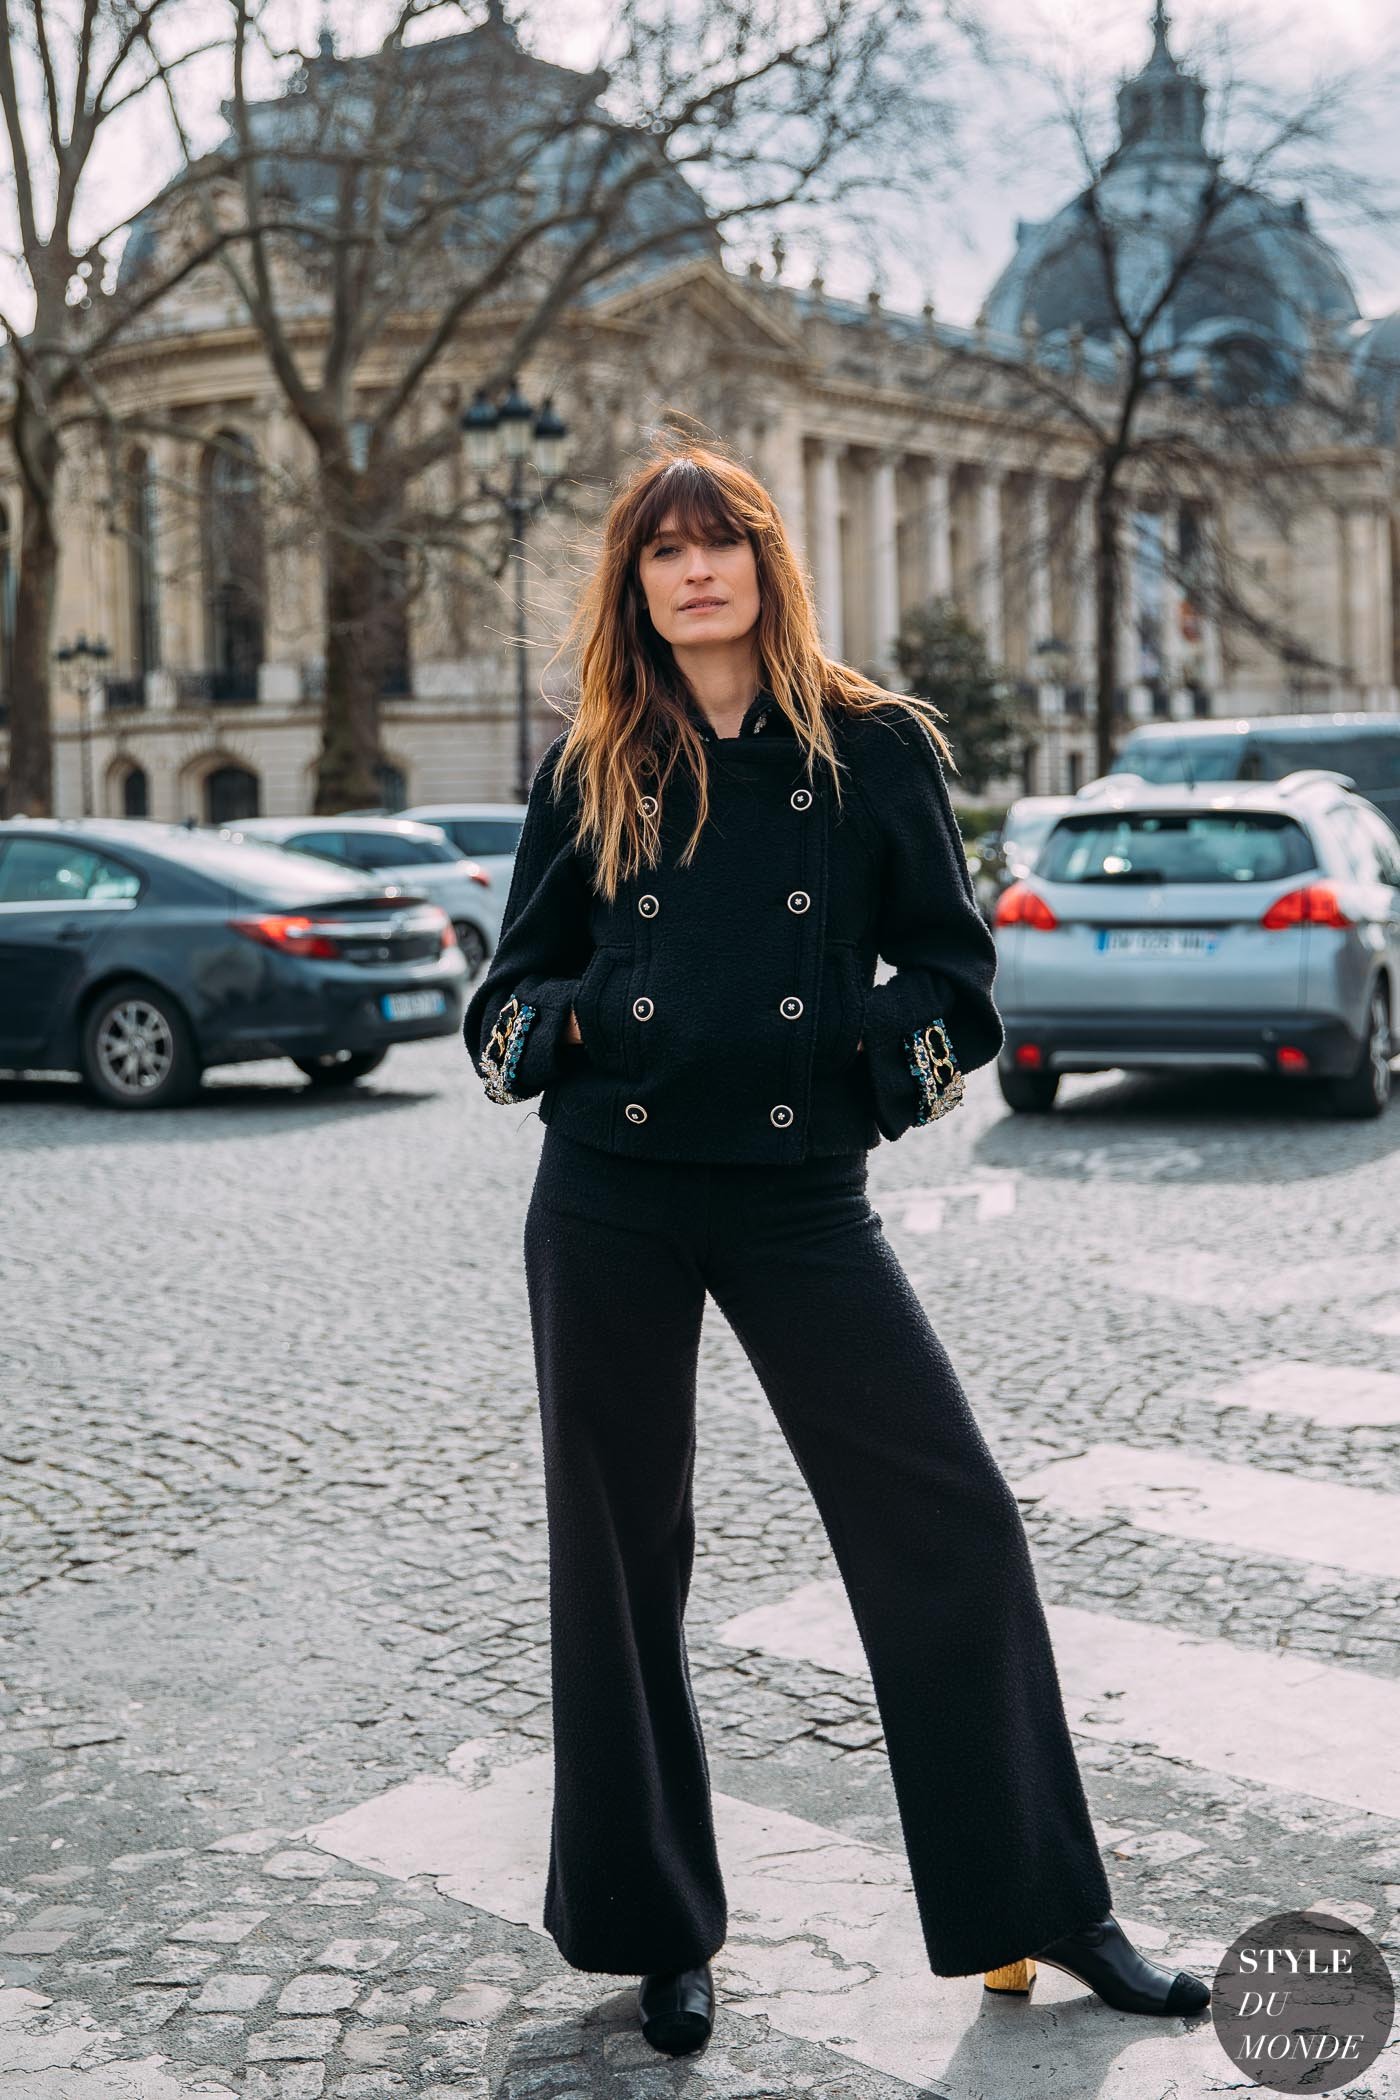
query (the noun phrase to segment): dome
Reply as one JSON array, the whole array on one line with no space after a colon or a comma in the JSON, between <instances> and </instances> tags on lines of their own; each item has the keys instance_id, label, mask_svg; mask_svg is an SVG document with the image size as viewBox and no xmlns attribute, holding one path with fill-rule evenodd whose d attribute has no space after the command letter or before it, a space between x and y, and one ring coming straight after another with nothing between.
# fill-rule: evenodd
<instances>
[{"instance_id":1,"label":"dome","mask_svg":"<svg viewBox=\"0 0 1400 2100\"><path fill-rule=\"evenodd\" d=\"M465 203L443 222L442 244L479 254L483 240L503 244L520 229L523 209L537 208L542 224L558 213L564 232L545 232L536 248L545 265L596 225L602 253L642 254L627 274L631 280L698 255L719 255L722 243L695 190L644 129L619 127L604 118L599 100L609 82L602 69L587 75L540 60L522 47L498 0L489 0L485 21L467 31L342 59L328 31L284 92L246 107L265 197L330 234L342 215L341 161L363 155L389 91L415 114L414 152L386 178L376 208L388 238L416 224L442 181L460 185ZM187 186L182 178L136 216L118 268L117 287L127 289L151 266L158 254L172 197L178 208ZM203 173L228 160L232 182L238 162L232 103L223 104L229 134L198 164ZM592 187L620 198L608 223L589 215ZM506 169L528 159L528 169L513 182L492 172L492 152L504 154ZM314 270L327 269L327 254L313 234L305 243ZM429 303L440 297L440 286L427 285Z\"/></svg>"},{"instance_id":2,"label":"dome","mask_svg":"<svg viewBox=\"0 0 1400 2100\"><path fill-rule=\"evenodd\" d=\"M1376 402L1380 434L1388 443L1400 439L1400 310L1363 326L1356 332L1353 360L1358 392Z\"/></svg>"},{"instance_id":3,"label":"dome","mask_svg":"<svg viewBox=\"0 0 1400 2100\"><path fill-rule=\"evenodd\" d=\"M1046 221L1019 224L1017 253L990 293L986 309L989 328L1007 336L1033 327L1041 339L1062 337L1073 327L1106 344L1117 334L1116 301L1135 323L1151 313L1201 222L1201 200L1208 184L1222 178L1204 140L1206 89L1173 57L1168 40L1169 20L1159 0L1152 21L1154 46L1146 67L1118 89L1120 141L1095 184ZM1149 333L1150 346L1169 353L1174 367L1188 378L1204 355L1213 365L1217 390L1281 399L1316 337L1339 340L1359 316L1355 296L1341 264L1311 226L1304 201L1282 202L1238 185L1229 190L1195 257Z\"/></svg>"}]
</instances>

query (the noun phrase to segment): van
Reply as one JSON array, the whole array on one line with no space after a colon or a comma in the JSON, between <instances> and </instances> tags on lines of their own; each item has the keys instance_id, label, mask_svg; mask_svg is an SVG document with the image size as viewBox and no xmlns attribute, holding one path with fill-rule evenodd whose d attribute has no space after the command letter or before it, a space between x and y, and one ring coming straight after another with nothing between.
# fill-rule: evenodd
<instances>
[{"instance_id":1,"label":"van","mask_svg":"<svg viewBox=\"0 0 1400 2100\"><path fill-rule=\"evenodd\" d=\"M1400 830L1400 714L1335 713L1299 714L1143 725L1128 735L1113 761L1110 773L1130 773L1152 785L1192 785L1212 781L1275 781L1302 770L1320 769L1348 776L1357 790Z\"/></svg>"}]
</instances>

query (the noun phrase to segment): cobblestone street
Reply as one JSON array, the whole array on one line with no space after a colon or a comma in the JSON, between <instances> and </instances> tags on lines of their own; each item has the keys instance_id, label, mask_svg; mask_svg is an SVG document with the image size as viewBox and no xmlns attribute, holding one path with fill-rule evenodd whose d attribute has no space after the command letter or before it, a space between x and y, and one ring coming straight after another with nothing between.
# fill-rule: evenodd
<instances>
[{"instance_id":1,"label":"cobblestone street","mask_svg":"<svg viewBox=\"0 0 1400 2100\"><path fill-rule=\"evenodd\" d=\"M653 2100L653 2096L1185 2100L1242 2088L1210 2025L1118 2016L1052 1970L1026 2003L922 1971L912 1897L871 1689L821 1524L746 1358L712 1305L702 1346L695 1579L688 1628L732 1904L713 2042L693 2061L659 2058L637 2034L634 1982L571 1972L538 1926L549 1809L547 1562L536 1400L519 1239L542 1129L532 1109L491 1106L456 1040L403 1049L351 1096L313 1098L289 1064L218 1070L191 1110L147 1117L99 1111L68 1083L0 1081L6 1204L0 1530L0 2100L397 2100ZM1400 1963L1400 1107L1377 1123L1345 1123L1262 1083L1069 1080L1053 1117L1012 1119L984 1070L959 1114L871 1155L871 1195L1022 1503L1118 1915L1148 1952L1208 1975L1239 1930L1274 1911L1314 1907L1362 1925ZM1397 2039L1351 2094L1400 2094Z\"/></svg>"}]
</instances>

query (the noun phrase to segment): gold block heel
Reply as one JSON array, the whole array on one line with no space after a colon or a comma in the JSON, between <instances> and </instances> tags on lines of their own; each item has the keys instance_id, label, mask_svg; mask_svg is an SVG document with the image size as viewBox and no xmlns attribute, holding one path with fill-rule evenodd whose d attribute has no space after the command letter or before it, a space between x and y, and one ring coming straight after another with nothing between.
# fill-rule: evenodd
<instances>
[{"instance_id":1,"label":"gold block heel","mask_svg":"<svg viewBox=\"0 0 1400 2100\"><path fill-rule=\"evenodd\" d=\"M984 1973L984 1987L990 1990L1012 1994L1028 1994L1036 1975L1036 1965L1034 1959L1028 1957Z\"/></svg>"}]
</instances>

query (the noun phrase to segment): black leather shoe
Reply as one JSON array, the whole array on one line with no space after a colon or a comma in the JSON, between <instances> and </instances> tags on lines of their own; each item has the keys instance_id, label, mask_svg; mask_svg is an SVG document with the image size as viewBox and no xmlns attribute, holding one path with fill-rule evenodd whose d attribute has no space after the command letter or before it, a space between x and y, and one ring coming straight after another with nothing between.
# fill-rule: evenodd
<instances>
[{"instance_id":1,"label":"black leather shoe","mask_svg":"<svg viewBox=\"0 0 1400 2100\"><path fill-rule=\"evenodd\" d=\"M1112 1913L1099 1923L1065 1935L1035 1953L1034 1960L1055 1967L1087 1984L1106 2003L1117 2010L1158 2015L1190 2015L1202 2011L1210 2002L1211 1990L1203 1980L1184 1970L1170 1970L1146 1959L1133 1946Z\"/></svg>"},{"instance_id":2,"label":"black leather shoe","mask_svg":"<svg viewBox=\"0 0 1400 2100\"><path fill-rule=\"evenodd\" d=\"M715 1998L713 1981L709 1963L679 1972L658 1972L643 1976L639 1985L638 2002L643 2038L655 2048L671 2055L689 2054L703 2047L712 2032Z\"/></svg>"}]
</instances>

